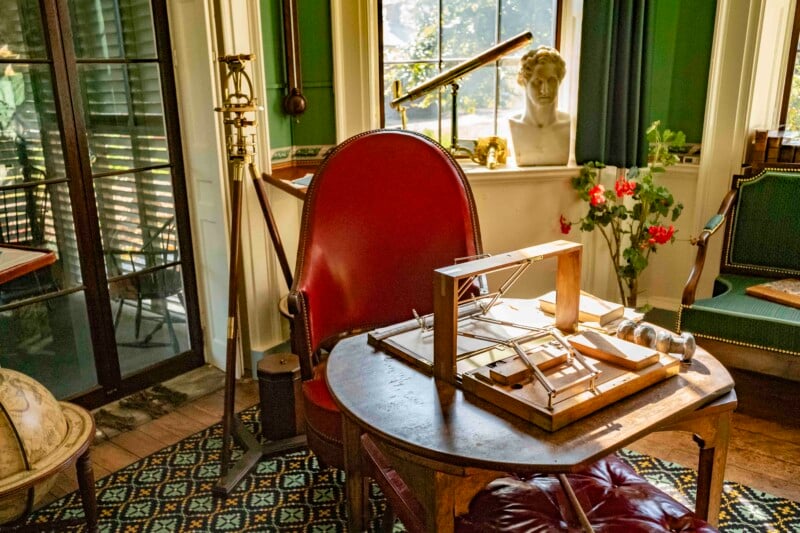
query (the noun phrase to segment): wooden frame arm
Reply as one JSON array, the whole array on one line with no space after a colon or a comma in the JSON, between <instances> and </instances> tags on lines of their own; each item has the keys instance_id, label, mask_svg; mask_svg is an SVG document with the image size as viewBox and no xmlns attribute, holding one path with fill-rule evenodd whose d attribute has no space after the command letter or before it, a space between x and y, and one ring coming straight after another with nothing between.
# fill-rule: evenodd
<instances>
[{"instance_id":1,"label":"wooden frame arm","mask_svg":"<svg viewBox=\"0 0 800 533\"><path fill-rule=\"evenodd\" d=\"M372 478L380 488L386 498L389 513L384 516L383 531L391 531L394 516L398 516L408 532L420 533L427 530L425 519L426 514L420 502L405 482L389 463L388 459L369 436L365 432L361 437L361 446L362 458L367 476ZM386 516L390 520L385 520Z\"/></svg>"},{"instance_id":2,"label":"wooden frame arm","mask_svg":"<svg viewBox=\"0 0 800 533\"><path fill-rule=\"evenodd\" d=\"M726 220L734 202L738 189L731 189L723 199L717 214L711 217L702 230L698 237L692 239L692 243L698 246L695 262L684 287L681 304L684 306L688 306L694 303L696 290L703 270L706 254L708 240L723 224Z\"/></svg>"}]
</instances>

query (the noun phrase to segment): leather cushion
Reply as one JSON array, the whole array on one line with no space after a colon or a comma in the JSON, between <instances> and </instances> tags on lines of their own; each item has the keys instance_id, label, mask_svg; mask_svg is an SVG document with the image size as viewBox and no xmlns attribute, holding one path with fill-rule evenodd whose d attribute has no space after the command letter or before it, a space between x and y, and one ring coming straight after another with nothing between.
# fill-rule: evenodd
<instances>
[{"instance_id":1,"label":"leather cushion","mask_svg":"<svg viewBox=\"0 0 800 533\"><path fill-rule=\"evenodd\" d=\"M333 400L324 377L318 377L302 383L303 396L306 422L314 428L317 433L321 433L327 437L341 443L342 441L341 415Z\"/></svg>"},{"instance_id":2,"label":"leather cushion","mask_svg":"<svg viewBox=\"0 0 800 533\"><path fill-rule=\"evenodd\" d=\"M567 475L570 484L595 531L599 533L676 532L695 532L708 533L718 531L698 518L686 507L636 474L626 463L613 455L594 463L576 473ZM490 483L470 501L468 513L457 518L456 530L463 533L480 532L581 532L580 523L556 476L536 475L528 478L504 477Z\"/></svg>"},{"instance_id":3,"label":"leather cushion","mask_svg":"<svg viewBox=\"0 0 800 533\"><path fill-rule=\"evenodd\" d=\"M800 309L794 308L747 295L745 291L747 287L775 280L769 278L729 274L718 276L715 285L715 295L711 298L697 300L692 306L682 308L679 320L679 331L688 331L699 337L706 337L736 343L783 351L794 354L800 354Z\"/></svg>"}]
</instances>

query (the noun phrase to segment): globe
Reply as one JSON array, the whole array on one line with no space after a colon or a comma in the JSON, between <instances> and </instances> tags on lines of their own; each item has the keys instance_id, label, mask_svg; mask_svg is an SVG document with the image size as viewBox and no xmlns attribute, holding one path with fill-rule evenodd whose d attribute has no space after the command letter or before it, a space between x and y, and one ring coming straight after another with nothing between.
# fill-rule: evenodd
<instances>
[{"instance_id":1,"label":"globe","mask_svg":"<svg viewBox=\"0 0 800 533\"><path fill-rule=\"evenodd\" d=\"M27 375L10 369L0 368L0 525L10 522L22 517L29 505L36 506L51 488L55 480L55 474L72 463L74 459L88 447L94 432L94 425L90 414L81 408L66 402L60 402L41 384Z\"/></svg>"}]
</instances>

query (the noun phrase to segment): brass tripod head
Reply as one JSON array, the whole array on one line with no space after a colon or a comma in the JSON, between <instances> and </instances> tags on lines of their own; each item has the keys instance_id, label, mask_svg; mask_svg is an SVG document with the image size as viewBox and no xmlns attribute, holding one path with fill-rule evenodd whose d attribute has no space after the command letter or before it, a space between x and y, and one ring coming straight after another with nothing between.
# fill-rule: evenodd
<instances>
[{"instance_id":1,"label":"brass tripod head","mask_svg":"<svg viewBox=\"0 0 800 533\"><path fill-rule=\"evenodd\" d=\"M253 94L253 88L252 81L245 69L246 63L255 58L254 54L239 54L235 55L220 56L218 60L228 68L223 80L224 94L223 105L214 109L224 114L224 124L232 127L232 132L227 135L227 148L229 159L232 163L250 163L255 152L255 134L245 134L244 129L256 126L257 122L255 118L248 118L246 114L255 112L261 109L257 103L257 99Z\"/></svg>"}]
</instances>

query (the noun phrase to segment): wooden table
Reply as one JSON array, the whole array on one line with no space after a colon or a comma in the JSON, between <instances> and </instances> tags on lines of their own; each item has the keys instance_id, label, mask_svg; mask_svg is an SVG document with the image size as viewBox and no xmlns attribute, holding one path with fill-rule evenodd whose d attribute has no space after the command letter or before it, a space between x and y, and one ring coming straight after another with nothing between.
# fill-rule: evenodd
<instances>
[{"instance_id":1,"label":"wooden table","mask_svg":"<svg viewBox=\"0 0 800 533\"><path fill-rule=\"evenodd\" d=\"M0 245L0 284L7 282L44 267L53 264L56 260L55 253L49 250L43 250L20 246L6 245Z\"/></svg>"},{"instance_id":2,"label":"wooden table","mask_svg":"<svg viewBox=\"0 0 800 533\"><path fill-rule=\"evenodd\" d=\"M679 374L551 433L479 399L468 397L459 389L436 379L368 345L366 334L340 341L331 353L326 369L329 388L343 415L346 483L350 531L363 531L369 507L363 489L359 442L362 432L370 433L425 507L427 523L432 531L452 531L455 517L465 512L470 499L489 481L510 472L568 473L607 455L655 430L683 430L695 433L700 450L696 512L713 524L717 523L730 428L730 416L737 403L731 376L713 356L699 348L691 365L683 365Z\"/></svg>"}]
</instances>

